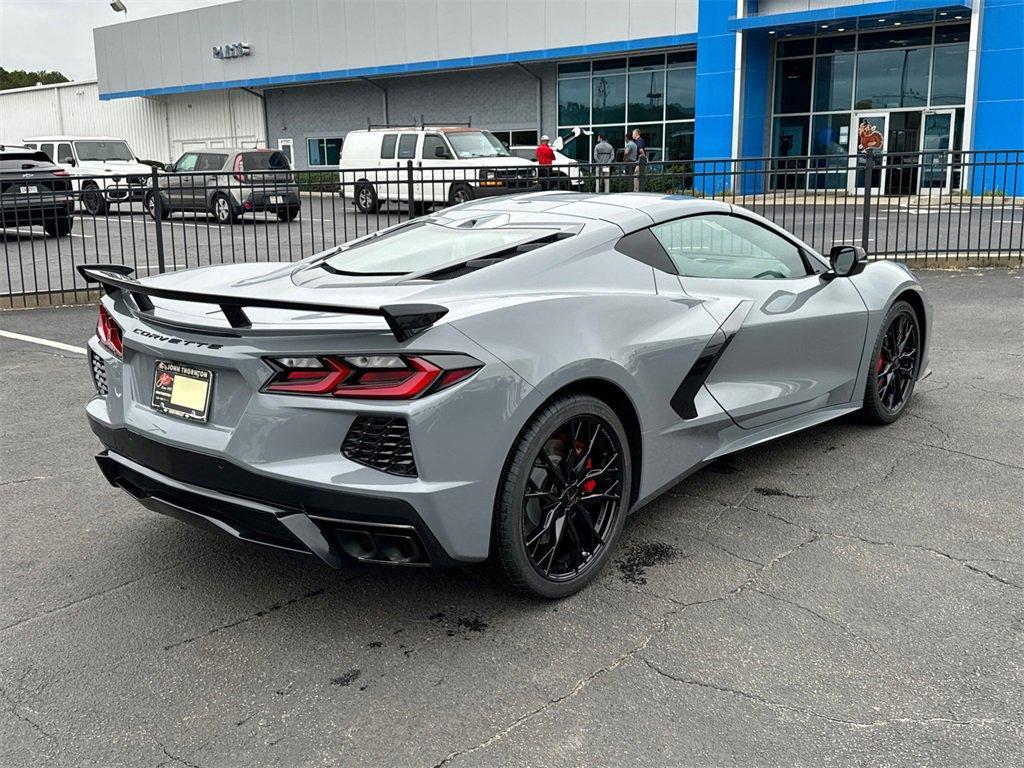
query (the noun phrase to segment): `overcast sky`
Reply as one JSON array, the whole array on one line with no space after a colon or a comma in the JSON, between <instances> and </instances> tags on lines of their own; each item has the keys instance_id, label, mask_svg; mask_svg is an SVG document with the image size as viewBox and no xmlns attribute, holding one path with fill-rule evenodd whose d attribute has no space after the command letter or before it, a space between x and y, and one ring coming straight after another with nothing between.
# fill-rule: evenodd
<instances>
[{"instance_id":1,"label":"overcast sky","mask_svg":"<svg viewBox=\"0 0 1024 768\"><path fill-rule=\"evenodd\" d=\"M124 21L124 14L112 11L108 0L0 0L0 65L6 69L39 70L57 70L72 80L92 79L96 74L92 29ZM127 7L129 20L221 3L226 0L122 0Z\"/></svg>"}]
</instances>

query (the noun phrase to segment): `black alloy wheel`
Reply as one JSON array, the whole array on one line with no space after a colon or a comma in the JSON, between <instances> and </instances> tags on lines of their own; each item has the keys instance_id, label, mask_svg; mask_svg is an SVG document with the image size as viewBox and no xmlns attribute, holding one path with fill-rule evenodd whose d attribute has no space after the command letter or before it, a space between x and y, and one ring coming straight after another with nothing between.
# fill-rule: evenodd
<instances>
[{"instance_id":1,"label":"black alloy wheel","mask_svg":"<svg viewBox=\"0 0 1024 768\"><path fill-rule=\"evenodd\" d=\"M578 395L564 398L543 409L525 430L512 454L502 482L496 513L496 553L507 581L516 588L547 598L565 597L591 582L606 562L619 536L628 505L631 482L631 463L627 439L618 417L604 402L588 396Z\"/></svg>"},{"instance_id":2,"label":"black alloy wheel","mask_svg":"<svg viewBox=\"0 0 1024 768\"><path fill-rule=\"evenodd\" d=\"M870 421L877 423L890 423L896 420L904 411L912 396L921 360L921 335L917 315L909 304L900 300L894 304L887 315L870 361L865 398L865 414Z\"/></svg>"}]
</instances>

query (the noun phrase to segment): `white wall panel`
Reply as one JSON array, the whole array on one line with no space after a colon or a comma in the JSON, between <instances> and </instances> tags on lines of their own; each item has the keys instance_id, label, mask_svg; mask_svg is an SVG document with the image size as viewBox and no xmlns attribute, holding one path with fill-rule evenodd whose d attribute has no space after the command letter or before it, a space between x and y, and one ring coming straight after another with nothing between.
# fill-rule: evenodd
<instances>
[{"instance_id":1,"label":"white wall panel","mask_svg":"<svg viewBox=\"0 0 1024 768\"><path fill-rule=\"evenodd\" d=\"M96 29L98 77L104 94L161 88L396 65L694 33L696 29L697 0L393 0L240 0L230 3ZM228 60L213 59L212 46L244 41L251 45L252 55ZM813 3L833 0L773 0L777 3Z\"/></svg>"},{"instance_id":2,"label":"white wall panel","mask_svg":"<svg viewBox=\"0 0 1024 768\"><path fill-rule=\"evenodd\" d=\"M406 9L405 40L406 55L409 62L417 62L437 59L437 45L438 13L436 0L421 0L421 2L408 4Z\"/></svg>"},{"instance_id":3,"label":"white wall panel","mask_svg":"<svg viewBox=\"0 0 1024 768\"><path fill-rule=\"evenodd\" d=\"M176 158L183 146L211 146L218 141L222 147L237 144L247 146L265 143L262 103L258 97L243 91L216 91L149 98L133 98L99 101L97 81L75 83L0 92L0 141L15 143L26 137L43 134L90 136L116 136L125 138L139 157L166 162Z\"/></svg>"}]
</instances>

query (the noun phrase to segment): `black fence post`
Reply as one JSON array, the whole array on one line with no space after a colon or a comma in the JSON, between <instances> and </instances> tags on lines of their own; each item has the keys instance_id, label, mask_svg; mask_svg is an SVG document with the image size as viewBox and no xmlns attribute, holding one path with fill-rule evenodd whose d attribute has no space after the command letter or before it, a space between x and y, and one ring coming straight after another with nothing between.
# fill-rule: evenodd
<instances>
[{"instance_id":1,"label":"black fence post","mask_svg":"<svg viewBox=\"0 0 1024 768\"><path fill-rule=\"evenodd\" d=\"M155 232L155 240L156 244L158 273L164 273L166 268L162 227L163 215L163 207L162 196L159 189L159 175L155 166L151 171L151 184L153 199L153 218L156 227Z\"/></svg>"},{"instance_id":2,"label":"black fence post","mask_svg":"<svg viewBox=\"0 0 1024 768\"><path fill-rule=\"evenodd\" d=\"M871 202L873 181L873 171L875 166L874 157L874 153L872 149L866 149L865 154L864 200L862 215L862 219L861 246L867 251L869 242L870 224Z\"/></svg>"},{"instance_id":3,"label":"black fence post","mask_svg":"<svg viewBox=\"0 0 1024 768\"><path fill-rule=\"evenodd\" d=\"M410 219L414 218L415 214L414 181L413 174L413 162L411 159L407 161L407 191L409 203L408 215Z\"/></svg>"},{"instance_id":4,"label":"black fence post","mask_svg":"<svg viewBox=\"0 0 1024 768\"><path fill-rule=\"evenodd\" d=\"M639 192L645 192L645 174L646 158L642 156L638 158L637 169L637 187Z\"/></svg>"}]
</instances>

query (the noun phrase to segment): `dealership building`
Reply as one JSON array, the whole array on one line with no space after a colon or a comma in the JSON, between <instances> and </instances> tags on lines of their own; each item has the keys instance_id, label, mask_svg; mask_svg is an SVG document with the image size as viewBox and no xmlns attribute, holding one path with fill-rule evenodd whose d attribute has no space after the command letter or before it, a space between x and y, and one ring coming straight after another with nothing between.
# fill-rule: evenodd
<instances>
[{"instance_id":1,"label":"dealership building","mask_svg":"<svg viewBox=\"0 0 1024 768\"><path fill-rule=\"evenodd\" d=\"M1024 149L1024 0L617 0L242 0L196 10L121 23L94 30L100 100L227 97L238 92L260 99L266 143L290 153L297 168L335 167L346 132L371 125L472 123L511 144L534 144L541 134L563 134L576 125L595 130L621 148L628 130L640 128L652 159L669 163L722 158L781 156L800 163L819 156L855 156L859 150L858 137L870 130L875 148L891 152ZM916 175L912 183L922 189L950 188L959 182L946 172ZM858 183L826 175L805 174L808 183L834 187ZM567 148L580 159L589 159L592 139L582 137Z\"/></svg>"}]
</instances>

